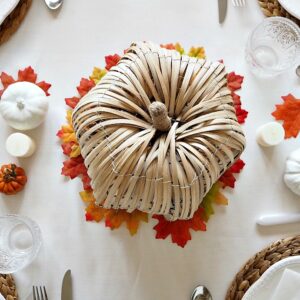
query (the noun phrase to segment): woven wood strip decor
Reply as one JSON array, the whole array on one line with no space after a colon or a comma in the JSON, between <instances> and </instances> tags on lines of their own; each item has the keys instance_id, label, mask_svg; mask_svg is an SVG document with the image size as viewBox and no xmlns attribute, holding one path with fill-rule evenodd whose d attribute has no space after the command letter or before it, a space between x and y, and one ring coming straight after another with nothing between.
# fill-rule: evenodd
<instances>
[{"instance_id":1,"label":"woven wood strip decor","mask_svg":"<svg viewBox=\"0 0 300 300\"><path fill-rule=\"evenodd\" d=\"M16 286L13 278L12 275L8 275L0 274L0 294L7 300L14 300L18 299L18 295L16 290Z\"/></svg>"},{"instance_id":2,"label":"woven wood strip decor","mask_svg":"<svg viewBox=\"0 0 300 300\"><path fill-rule=\"evenodd\" d=\"M0 45L7 41L11 36L18 28L23 20L31 4L32 0L20 0L20 1L16 7L0 26Z\"/></svg>"},{"instance_id":3,"label":"woven wood strip decor","mask_svg":"<svg viewBox=\"0 0 300 300\"><path fill-rule=\"evenodd\" d=\"M86 96L82 98L73 113L73 124L89 174L97 204L106 208L125 209L130 213L136 209L153 214L163 214L171 220L191 218L206 194L226 169L232 165L244 149L245 140L241 127L237 121L231 93L227 87L227 75L222 63L209 61L180 55L177 51L164 49L157 45L147 42L139 42L131 45L123 57Z\"/></svg>"},{"instance_id":4,"label":"woven wood strip decor","mask_svg":"<svg viewBox=\"0 0 300 300\"><path fill-rule=\"evenodd\" d=\"M291 15L282 7L278 1L279 0L258 0L258 2L265 16L269 17L276 16L281 16L290 19L299 25L300 25L300 20L297 19Z\"/></svg>"},{"instance_id":5,"label":"woven wood strip decor","mask_svg":"<svg viewBox=\"0 0 300 300\"><path fill-rule=\"evenodd\" d=\"M270 266L279 261L288 257L300 255L300 235L297 236L280 240L272 244L268 247L254 255L244 266L239 272L234 279L228 290L225 300L240 300L244 295L251 285L258 280L261 276Z\"/></svg>"}]
</instances>

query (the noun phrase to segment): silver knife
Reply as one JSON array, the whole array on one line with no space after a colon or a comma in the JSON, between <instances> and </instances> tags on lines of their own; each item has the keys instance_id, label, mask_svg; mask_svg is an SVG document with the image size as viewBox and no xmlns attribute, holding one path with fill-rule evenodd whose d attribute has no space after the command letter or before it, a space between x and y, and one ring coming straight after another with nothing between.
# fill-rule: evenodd
<instances>
[{"instance_id":1,"label":"silver knife","mask_svg":"<svg viewBox=\"0 0 300 300\"><path fill-rule=\"evenodd\" d=\"M72 300L72 285L71 270L67 270L64 276L62 284L61 300Z\"/></svg>"},{"instance_id":2,"label":"silver knife","mask_svg":"<svg viewBox=\"0 0 300 300\"><path fill-rule=\"evenodd\" d=\"M224 22L226 16L227 10L227 1L229 0L218 0L219 17L219 22L220 24Z\"/></svg>"}]
</instances>

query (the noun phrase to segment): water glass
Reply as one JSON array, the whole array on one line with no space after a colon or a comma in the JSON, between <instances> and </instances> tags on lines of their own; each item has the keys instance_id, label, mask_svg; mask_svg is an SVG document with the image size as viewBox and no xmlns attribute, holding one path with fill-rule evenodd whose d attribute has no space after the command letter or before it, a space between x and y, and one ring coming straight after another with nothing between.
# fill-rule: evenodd
<instances>
[{"instance_id":1,"label":"water glass","mask_svg":"<svg viewBox=\"0 0 300 300\"><path fill-rule=\"evenodd\" d=\"M246 49L246 59L253 73L259 76L265 77L269 77L277 75L289 69L294 66L299 58L300 50L300 28L295 23L288 19L281 17L271 17L266 19L254 29L249 38Z\"/></svg>"},{"instance_id":2,"label":"water glass","mask_svg":"<svg viewBox=\"0 0 300 300\"><path fill-rule=\"evenodd\" d=\"M36 223L27 217L16 215L6 215L0 217L0 273L7 274L16 272L24 268L30 264L37 255L42 244L41 231Z\"/></svg>"}]
</instances>

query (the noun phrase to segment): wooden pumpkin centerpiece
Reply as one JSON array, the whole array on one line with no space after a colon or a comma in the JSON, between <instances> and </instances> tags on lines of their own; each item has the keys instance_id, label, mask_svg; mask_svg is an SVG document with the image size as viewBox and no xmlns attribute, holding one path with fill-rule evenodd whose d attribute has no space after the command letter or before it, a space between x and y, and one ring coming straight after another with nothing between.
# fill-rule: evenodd
<instances>
[{"instance_id":1,"label":"wooden pumpkin centerpiece","mask_svg":"<svg viewBox=\"0 0 300 300\"><path fill-rule=\"evenodd\" d=\"M125 209L130 212L136 209L153 214L162 214L171 220L191 218L212 186L219 178L239 157L245 146L245 139L241 127L237 121L231 93L227 87L226 72L222 63L182 56L177 51L164 49L157 45L147 42L133 43L118 64L110 70L98 84L77 105L73 114L73 124L91 181L97 204L106 208Z\"/></svg>"}]
</instances>

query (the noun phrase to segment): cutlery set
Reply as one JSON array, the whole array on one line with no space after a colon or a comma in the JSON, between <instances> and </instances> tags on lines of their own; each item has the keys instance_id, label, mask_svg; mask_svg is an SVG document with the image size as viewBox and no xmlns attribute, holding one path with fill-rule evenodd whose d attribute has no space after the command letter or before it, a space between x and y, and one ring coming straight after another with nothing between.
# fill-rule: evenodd
<instances>
[{"instance_id":1,"label":"cutlery set","mask_svg":"<svg viewBox=\"0 0 300 300\"><path fill-rule=\"evenodd\" d=\"M61 295L61 300L72 300L72 285L71 270L67 270L63 277ZM32 289L33 295L33 300L48 300L48 297L45 286L33 286L33 291Z\"/></svg>"},{"instance_id":2,"label":"cutlery set","mask_svg":"<svg viewBox=\"0 0 300 300\"><path fill-rule=\"evenodd\" d=\"M218 0L219 19L219 22L220 24L224 22L227 12L227 10L228 0ZM246 5L246 0L232 0L232 3L234 7L242 7Z\"/></svg>"}]
</instances>

